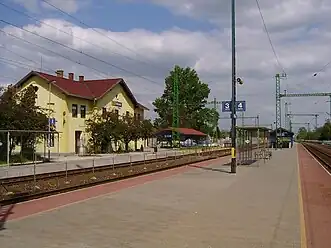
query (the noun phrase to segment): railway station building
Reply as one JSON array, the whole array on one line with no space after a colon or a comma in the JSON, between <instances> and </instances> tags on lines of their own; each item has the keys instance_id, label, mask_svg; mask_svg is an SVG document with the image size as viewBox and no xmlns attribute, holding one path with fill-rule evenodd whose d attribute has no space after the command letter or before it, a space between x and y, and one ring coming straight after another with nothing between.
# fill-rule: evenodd
<instances>
[{"instance_id":1,"label":"railway station building","mask_svg":"<svg viewBox=\"0 0 331 248\"><path fill-rule=\"evenodd\" d=\"M51 124L58 134L51 134L51 153L56 154L81 154L86 152L87 146L88 136L85 130L86 128L85 121L90 118L94 111L114 111L120 115L129 114L139 119L144 119L145 113L148 109L137 101L124 79L119 78L92 80L86 80L81 74L76 81L73 73L69 73L66 78L63 70L57 70L56 75L52 75L36 71L31 71L14 86L20 91L31 85L35 87L37 94L36 104L42 108L49 110L49 119ZM46 144L38 144L37 149L37 153L44 153ZM144 142L138 141L137 148L144 144ZM128 145L132 148L136 145L132 142Z\"/></svg>"}]
</instances>

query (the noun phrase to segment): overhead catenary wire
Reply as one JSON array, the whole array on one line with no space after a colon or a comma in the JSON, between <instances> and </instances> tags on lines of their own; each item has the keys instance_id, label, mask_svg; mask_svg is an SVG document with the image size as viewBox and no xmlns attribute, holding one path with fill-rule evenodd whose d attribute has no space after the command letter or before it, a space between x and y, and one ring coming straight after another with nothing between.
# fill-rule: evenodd
<instances>
[{"instance_id":1,"label":"overhead catenary wire","mask_svg":"<svg viewBox=\"0 0 331 248\"><path fill-rule=\"evenodd\" d=\"M15 80L16 82L17 78L16 78L4 75L0 75L0 78L9 79Z\"/></svg>"},{"instance_id":2,"label":"overhead catenary wire","mask_svg":"<svg viewBox=\"0 0 331 248\"><path fill-rule=\"evenodd\" d=\"M5 50L13 54L14 54L19 57L24 59L25 60L29 61L35 64L37 64L36 61L35 61L24 56L11 50L4 46L0 46L0 48ZM56 72L56 71L47 67L43 66L43 70L45 71L52 72Z\"/></svg>"},{"instance_id":3,"label":"overhead catenary wire","mask_svg":"<svg viewBox=\"0 0 331 248\"><path fill-rule=\"evenodd\" d=\"M18 26L10 22L1 19L0 22L2 22L6 24L14 27L24 31L31 34L39 37L49 41L55 44L57 44L63 47L78 53L95 60L105 64L112 67L120 70L130 74L147 81L154 83L159 84L158 82L152 80L123 68L108 62L104 60L98 58L94 56L66 45L59 42L51 39L30 31L24 28Z\"/></svg>"},{"instance_id":4,"label":"overhead catenary wire","mask_svg":"<svg viewBox=\"0 0 331 248\"><path fill-rule=\"evenodd\" d=\"M63 55L54 51L43 47L39 45L22 38L12 34L0 29L0 33L1 32L5 34L13 37L19 40L46 51L55 55L63 58L67 60L77 64L83 66L96 72L100 75L100 74L104 76L102 77L106 77L108 76L106 72L100 71L100 70L90 66L84 64L78 61L76 61L72 59L69 57Z\"/></svg>"},{"instance_id":5,"label":"overhead catenary wire","mask_svg":"<svg viewBox=\"0 0 331 248\"><path fill-rule=\"evenodd\" d=\"M10 59L2 57L0 57L0 63L7 64L7 65L11 65L25 69L32 69L32 70L36 69L36 66L33 66L29 64L20 62L21 61L17 61Z\"/></svg>"},{"instance_id":6,"label":"overhead catenary wire","mask_svg":"<svg viewBox=\"0 0 331 248\"><path fill-rule=\"evenodd\" d=\"M101 46L98 44L91 42L86 39L80 37L64 30L60 28L54 26L41 20L30 15L22 11L16 9L2 2L0 2L0 5L13 11L21 15L23 15L29 18L30 19L35 21L39 23L54 29L58 31L68 35L74 38L85 42L95 47L97 47L110 53L113 54L123 57L129 60L135 61L146 64L145 62L135 58L133 58L117 52L111 51L108 48Z\"/></svg>"},{"instance_id":7,"label":"overhead catenary wire","mask_svg":"<svg viewBox=\"0 0 331 248\"><path fill-rule=\"evenodd\" d=\"M331 61L330 61L324 65L324 66L312 75L315 77L319 74L317 73L319 73L323 71L330 65L331 65Z\"/></svg>"},{"instance_id":8,"label":"overhead catenary wire","mask_svg":"<svg viewBox=\"0 0 331 248\"><path fill-rule=\"evenodd\" d=\"M269 41L271 48L277 62L278 66L282 71L282 72L286 74L285 70L281 63L280 62L279 58L277 54L271 38L263 15L262 12L259 2L259 0L255 0L258 8L263 25Z\"/></svg>"},{"instance_id":9,"label":"overhead catenary wire","mask_svg":"<svg viewBox=\"0 0 331 248\"><path fill-rule=\"evenodd\" d=\"M5 33L3 34L8 35L19 40L23 42L39 48L43 50L51 53L68 60L69 61L84 67L88 69L90 69L96 72L96 73L100 78L104 78L110 76L114 76L102 71L84 64L80 62L74 60L69 57L65 56L54 51L43 47L37 44L31 42L27 40L9 33L0 29L0 32ZM30 64L22 63L22 62L9 59L0 57L0 63L10 65L21 68L25 69L34 70L36 69L36 66L31 66ZM46 67L43 67L44 68L46 72L53 73L57 71L53 69L46 69ZM24 59L31 60L21 55L20 57ZM131 83L129 80L125 80L126 82Z\"/></svg>"},{"instance_id":10,"label":"overhead catenary wire","mask_svg":"<svg viewBox=\"0 0 331 248\"><path fill-rule=\"evenodd\" d=\"M84 26L103 36L109 40L115 43L119 46L125 49L146 60L146 57L142 55L133 49L129 48L129 47L124 45L108 35L105 34L96 29L89 25L87 23L72 15L60 8L49 2L45 0L40 0L43 2L48 5L57 10L63 14L75 20ZM150 61L148 62L141 60L139 61L149 65L150 66L158 68L163 70L163 68L157 66L151 62Z\"/></svg>"}]
</instances>

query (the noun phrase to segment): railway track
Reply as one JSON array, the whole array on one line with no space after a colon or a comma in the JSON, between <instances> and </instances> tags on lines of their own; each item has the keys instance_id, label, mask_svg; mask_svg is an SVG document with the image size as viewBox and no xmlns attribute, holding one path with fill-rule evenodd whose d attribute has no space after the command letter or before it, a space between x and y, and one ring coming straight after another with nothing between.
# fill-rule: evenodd
<instances>
[{"instance_id":1,"label":"railway track","mask_svg":"<svg viewBox=\"0 0 331 248\"><path fill-rule=\"evenodd\" d=\"M51 178L56 177L60 177L69 176L87 173L93 171L91 172L95 172L106 171L112 169L112 170L120 168L129 167L145 164L144 165L152 164L153 163L166 161L170 159L174 159L176 157L174 156L170 156L163 158L151 159L143 161L129 162L109 165L105 165L92 167L84 168L73 169L65 171L65 170L61 171L45 173L36 174L35 178L34 175L30 175L15 177L0 179L1 184L7 185L5 184L7 184L27 182L35 180L42 180ZM188 154L186 155L177 155L176 158L182 158L182 157L191 155L192 154Z\"/></svg>"},{"instance_id":2,"label":"railway track","mask_svg":"<svg viewBox=\"0 0 331 248\"><path fill-rule=\"evenodd\" d=\"M114 166L110 165L92 168L77 169L70 171L65 171L41 174L34 176L26 176L14 178L9 178L0 180L0 205L16 204L16 203L66 192L114 181L120 180L141 175L178 167L197 162L204 161L232 154L230 149L221 149L223 150L201 152L201 156L195 156L195 154L191 154L156 159L136 162L119 164Z\"/></svg>"},{"instance_id":3,"label":"railway track","mask_svg":"<svg viewBox=\"0 0 331 248\"><path fill-rule=\"evenodd\" d=\"M307 143L303 143L303 146L320 162L330 173L331 171L331 148L329 145L325 145L316 143L311 143L305 142Z\"/></svg>"}]
</instances>

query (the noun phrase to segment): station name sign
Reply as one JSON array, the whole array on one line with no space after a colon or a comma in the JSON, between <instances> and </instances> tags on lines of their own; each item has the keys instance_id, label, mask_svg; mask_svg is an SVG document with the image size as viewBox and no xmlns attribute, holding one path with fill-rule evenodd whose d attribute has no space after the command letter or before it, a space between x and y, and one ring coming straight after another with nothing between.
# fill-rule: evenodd
<instances>
[{"instance_id":1,"label":"station name sign","mask_svg":"<svg viewBox=\"0 0 331 248\"><path fill-rule=\"evenodd\" d=\"M122 103L118 101L113 101L113 106L120 107L122 107Z\"/></svg>"}]
</instances>

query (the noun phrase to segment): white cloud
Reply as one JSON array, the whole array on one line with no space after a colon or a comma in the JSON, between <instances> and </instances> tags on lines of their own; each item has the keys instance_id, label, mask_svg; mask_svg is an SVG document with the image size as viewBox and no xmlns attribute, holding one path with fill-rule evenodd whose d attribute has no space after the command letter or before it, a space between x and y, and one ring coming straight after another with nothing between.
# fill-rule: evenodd
<instances>
[{"instance_id":1,"label":"white cloud","mask_svg":"<svg viewBox=\"0 0 331 248\"><path fill-rule=\"evenodd\" d=\"M331 6L331 2L328 0L280 0L276 1L264 0L259 0L260 6L265 14L266 20L271 28L292 28L300 25L307 24L312 21L321 20L325 20L325 17L330 14ZM147 0L140 0L146 2L151 2L168 8L175 13L197 18L203 18L217 24L222 24L230 22L231 0ZM246 0L236 0L236 12L237 20L239 25L252 26L257 24L259 14L255 0L248 1Z\"/></svg>"},{"instance_id":2,"label":"white cloud","mask_svg":"<svg viewBox=\"0 0 331 248\"><path fill-rule=\"evenodd\" d=\"M82 63L113 76L124 77L141 102L152 109L151 102L163 92L163 78L175 64L197 68L203 82L210 82L211 92L210 99L231 100L231 54L229 25L207 32L192 32L175 28L158 33L139 29L118 33L99 30L111 38L106 38L89 29L85 29L61 20L47 19L47 23L97 45L93 45L64 34L45 25L29 25L24 28L57 41L148 78L156 83L144 80L62 47L9 26L3 28L6 32L11 33ZM282 82L282 90L286 89L290 92L313 92L331 91L328 82L331 75L331 66L317 77L312 77L313 73L331 59L331 52L329 46L331 39L331 30L326 21L331 18L325 10L330 10L330 5L326 1L312 0L300 1L296 0L272 1L260 0L266 21L271 31L271 35L278 54L289 78ZM261 115L260 123L266 124L274 122L275 102L275 81L274 76L279 70L264 31L253 1L242 1L237 2L238 8L237 47L237 63L238 75L244 79L244 85L238 87L238 99L247 101L247 116ZM13 50L35 61L35 67L39 69L42 56L43 68L64 69L66 73L73 71L76 75L83 74L90 78L103 77L99 73L17 40L0 34L0 43ZM154 0L152 1L175 10L176 5L180 13L196 17L204 17L220 24L230 20L228 13L229 1L204 1L192 0L188 1ZM293 113L312 113L329 111L325 98L291 99L291 109ZM0 72L7 76L21 77L29 71L6 66L0 68ZM0 48L0 56L21 61L21 62L33 64L7 52ZM113 39L143 55L143 59L115 43L109 39ZM135 60L126 59L118 53L134 58ZM229 121L222 121L221 125L228 127ZM141 63L136 60L148 60L148 63ZM8 82L0 77L0 83ZM301 120L310 120L302 116ZM320 124L325 120L320 118Z\"/></svg>"},{"instance_id":3,"label":"white cloud","mask_svg":"<svg viewBox=\"0 0 331 248\"><path fill-rule=\"evenodd\" d=\"M85 0L78 0L80 1L74 0L48 0L47 2L69 13L75 13L80 7L85 5L87 1ZM45 9L50 10L54 10L54 8L46 3L40 0L10 0L21 5L31 12L38 12Z\"/></svg>"}]
</instances>

